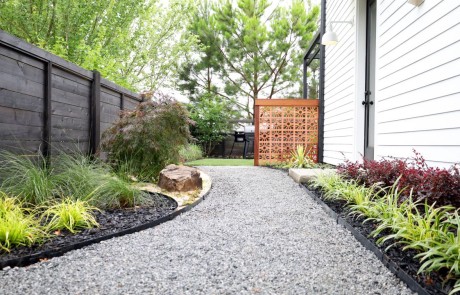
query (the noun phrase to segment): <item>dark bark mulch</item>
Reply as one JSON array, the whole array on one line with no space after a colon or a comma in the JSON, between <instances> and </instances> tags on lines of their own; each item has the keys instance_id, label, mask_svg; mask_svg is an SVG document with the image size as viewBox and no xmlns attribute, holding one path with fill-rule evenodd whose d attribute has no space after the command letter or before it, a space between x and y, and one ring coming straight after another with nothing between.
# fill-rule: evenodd
<instances>
[{"instance_id":1,"label":"dark bark mulch","mask_svg":"<svg viewBox=\"0 0 460 295\"><path fill-rule=\"evenodd\" d=\"M147 206L131 208L126 208L103 210L101 212L95 211L94 214L100 227L82 230L74 234L64 230L56 233L53 237L42 244L36 244L29 247L24 246L12 248L10 252L0 251L0 265L4 262L12 259L16 259L49 251L58 251L62 248L68 247L74 244L113 234L154 221L170 214L176 209L178 205L176 201L162 194L158 194L148 193L152 200L151 205Z\"/></svg>"},{"instance_id":2,"label":"dark bark mulch","mask_svg":"<svg viewBox=\"0 0 460 295\"><path fill-rule=\"evenodd\" d=\"M430 275L420 274L416 274L421 265L421 263L413 257L419 253L413 250L402 250L403 246L397 244L387 249L385 249L395 241L388 241L381 245L377 244L377 240L383 236L391 233L387 232L384 232L378 236L374 237L371 236L372 231L378 226L375 222L369 221L364 222L365 218L361 217L351 216L344 201L335 201L325 200L322 196L322 192L306 185L305 185L309 191L314 193L339 216L347 221L354 229L360 233L375 245L395 263L409 275L411 276L423 287L431 294L448 294L453 286L452 281L442 284L445 280L447 273L431 273Z\"/></svg>"}]
</instances>

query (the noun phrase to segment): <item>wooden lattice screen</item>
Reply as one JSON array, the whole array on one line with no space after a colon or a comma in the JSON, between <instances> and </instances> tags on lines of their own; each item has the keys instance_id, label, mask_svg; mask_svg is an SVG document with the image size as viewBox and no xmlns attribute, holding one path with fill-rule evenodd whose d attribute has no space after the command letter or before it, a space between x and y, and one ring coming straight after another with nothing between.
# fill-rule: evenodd
<instances>
[{"instance_id":1,"label":"wooden lattice screen","mask_svg":"<svg viewBox=\"0 0 460 295\"><path fill-rule=\"evenodd\" d=\"M308 99L257 99L255 105L255 126L254 157L255 165L274 163L287 160L294 149L299 145L303 145L306 149L313 160L317 163L318 147L318 100Z\"/></svg>"}]
</instances>

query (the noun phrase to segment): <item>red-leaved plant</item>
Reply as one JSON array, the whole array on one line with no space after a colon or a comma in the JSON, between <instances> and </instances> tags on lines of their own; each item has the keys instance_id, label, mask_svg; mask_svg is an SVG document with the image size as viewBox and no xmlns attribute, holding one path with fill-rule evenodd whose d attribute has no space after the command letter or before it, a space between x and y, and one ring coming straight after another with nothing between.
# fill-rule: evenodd
<instances>
[{"instance_id":1,"label":"red-leaved plant","mask_svg":"<svg viewBox=\"0 0 460 295\"><path fill-rule=\"evenodd\" d=\"M338 166L338 173L348 179L354 179L359 183L368 186L377 183L384 187L390 187L398 180L397 186L402 191L402 197L408 197L411 192L414 199L419 200L425 200L430 204L436 203L437 206L450 205L460 208L460 172L459 165L454 165L448 169L429 167L422 155L414 150L414 158L405 160L393 158L386 158L376 161L371 161L363 158L363 162L352 162L348 160Z\"/></svg>"}]
</instances>

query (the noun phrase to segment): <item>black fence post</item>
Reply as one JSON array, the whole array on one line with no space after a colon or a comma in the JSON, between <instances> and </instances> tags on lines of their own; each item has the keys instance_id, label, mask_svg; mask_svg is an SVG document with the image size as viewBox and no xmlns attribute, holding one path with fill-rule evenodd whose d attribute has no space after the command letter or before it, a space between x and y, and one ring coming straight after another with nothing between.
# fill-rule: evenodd
<instances>
[{"instance_id":1,"label":"black fence post","mask_svg":"<svg viewBox=\"0 0 460 295\"><path fill-rule=\"evenodd\" d=\"M100 82L101 76L98 71L93 71L93 79L91 89L90 112L90 155L95 155L98 151L100 143L100 127L101 123L100 118L101 107L100 100L101 89Z\"/></svg>"},{"instance_id":2,"label":"black fence post","mask_svg":"<svg viewBox=\"0 0 460 295\"><path fill-rule=\"evenodd\" d=\"M51 128L52 128L51 124L52 110L51 106L52 94L52 69L53 65L51 61L48 61L46 64L44 90L44 103L43 122L42 145L43 146L42 150L42 154L46 159L47 164L49 164L49 160L51 152Z\"/></svg>"},{"instance_id":3,"label":"black fence post","mask_svg":"<svg viewBox=\"0 0 460 295\"><path fill-rule=\"evenodd\" d=\"M121 111L123 111L125 107L124 104L125 96L123 92L121 93L120 94L120 111ZM120 116L121 116L121 112L120 112Z\"/></svg>"}]
</instances>

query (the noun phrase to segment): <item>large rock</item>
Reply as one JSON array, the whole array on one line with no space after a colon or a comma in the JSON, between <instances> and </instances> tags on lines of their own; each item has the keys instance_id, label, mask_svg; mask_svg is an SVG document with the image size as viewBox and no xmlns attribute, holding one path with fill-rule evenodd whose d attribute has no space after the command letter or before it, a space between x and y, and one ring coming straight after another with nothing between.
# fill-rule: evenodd
<instances>
[{"instance_id":1,"label":"large rock","mask_svg":"<svg viewBox=\"0 0 460 295\"><path fill-rule=\"evenodd\" d=\"M180 192L191 191L202 188L202 180L200 174L198 170L194 168L185 166L178 166L173 164L165 167L160 173L158 185L159 187L168 191L178 191Z\"/></svg>"}]
</instances>

